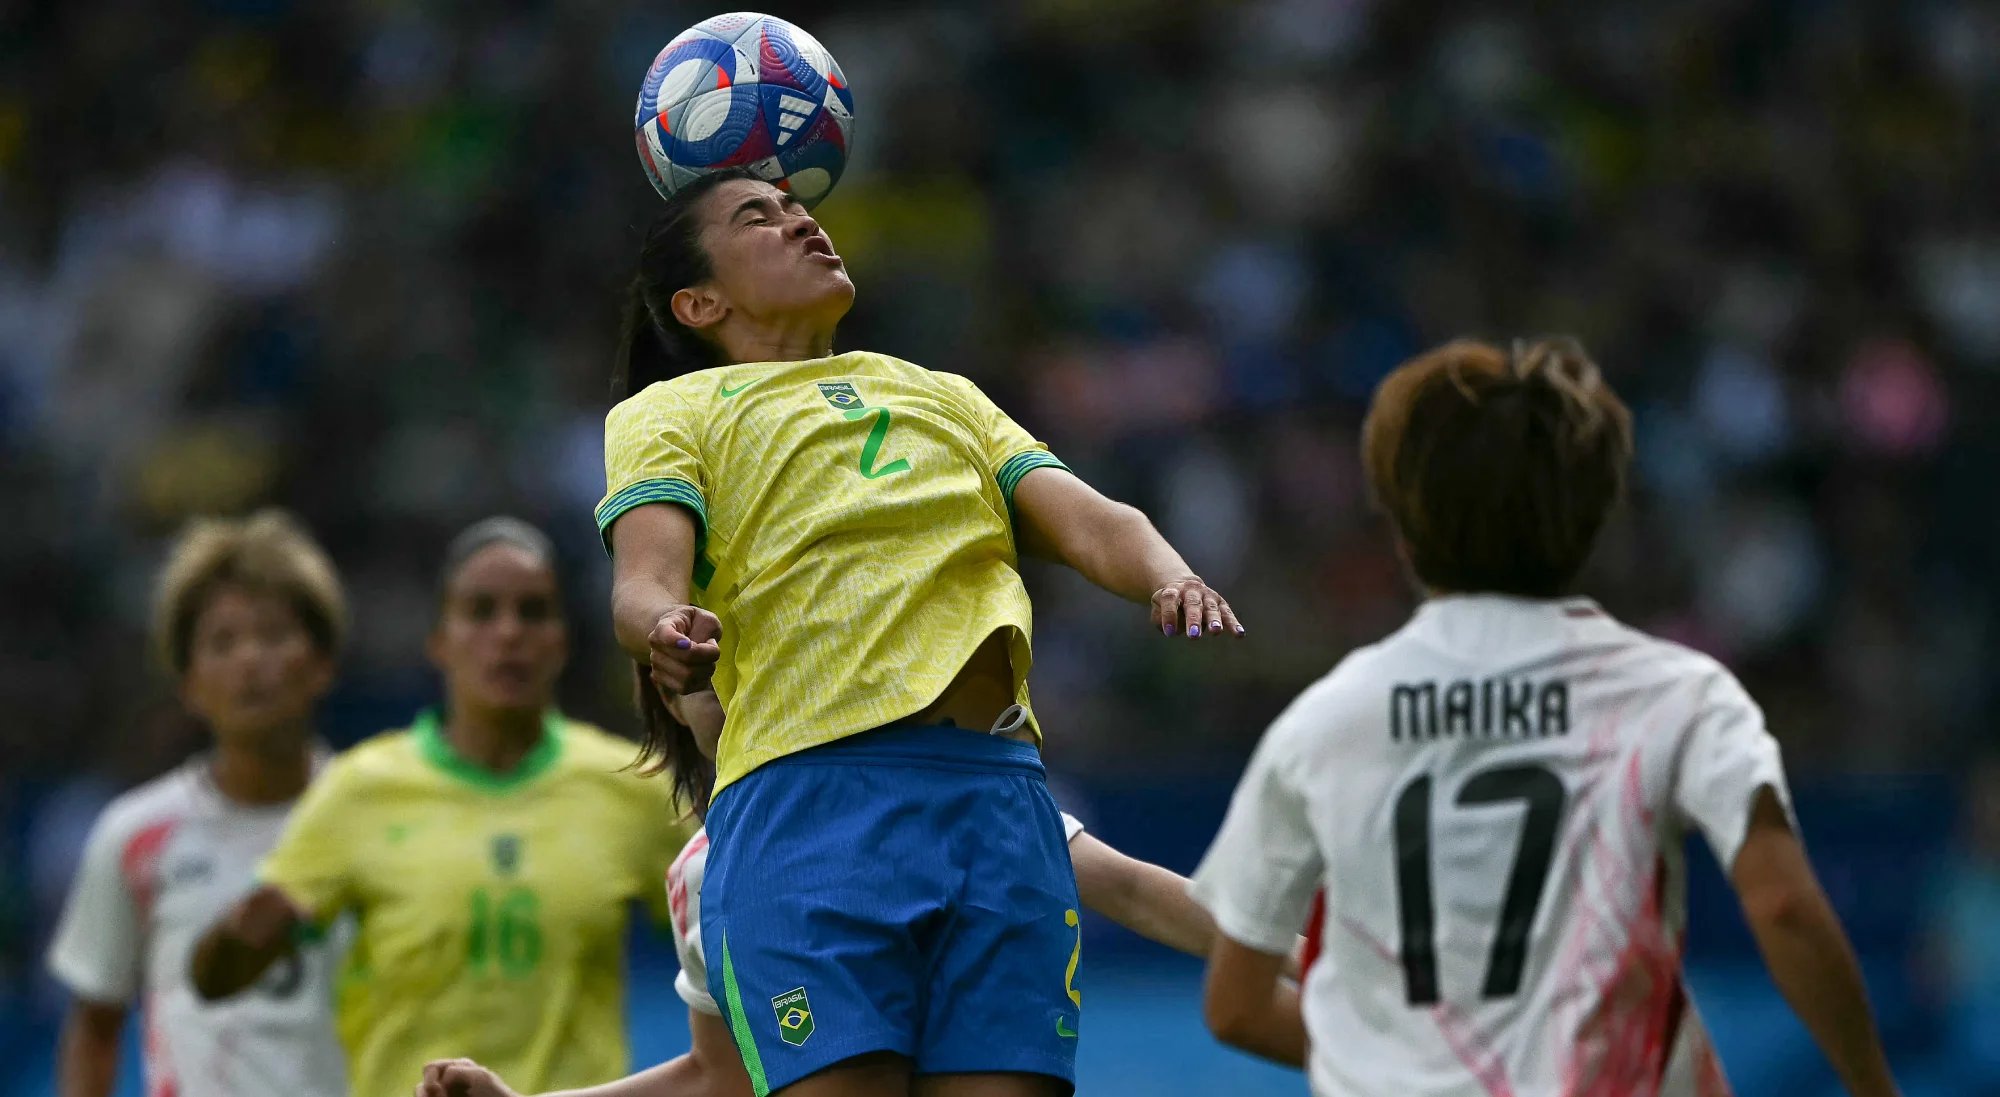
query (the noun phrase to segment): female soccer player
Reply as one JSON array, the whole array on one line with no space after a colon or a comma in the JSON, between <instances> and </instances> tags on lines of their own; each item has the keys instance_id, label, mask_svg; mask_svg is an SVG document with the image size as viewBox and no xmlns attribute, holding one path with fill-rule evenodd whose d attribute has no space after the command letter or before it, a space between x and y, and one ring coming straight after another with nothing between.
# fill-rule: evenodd
<instances>
[{"instance_id":1,"label":"female soccer player","mask_svg":"<svg viewBox=\"0 0 2000 1097\"><path fill-rule=\"evenodd\" d=\"M296 933L350 909L360 916L354 952L341 981L339 1013L354 1094L380 1095L405 1091L433 1058L474 1054L538 1089L588 1086L615 1079L628 1071L622 1010L626 910L635 897L665 913L660 882L691 828L667 787L632 773L630 744L556 713L552 696L568 650L550 542L534 528L513 519L488 519L463 532L450 547L442 577L442 607L428 648L445 681L446 708L421 715L410 729L370 740L335 760L301 803L260 873L263 885L208 933L194 957L194 983L211 1000L234 994L295 945Z\"/></svg>"},{"instance_id":2,"label":"female soccer player","mask_svg":"<svg viewBox=\"0 0 2000 1097\"><path fill-rule=\"evenodd\" d=\"M674 987L689 1008L688 1019L693 1040L690 1052L613 1084L548 1097L744 1097L753 1091L717 1001L706 990L707 966L700 934L700 908L709 844L706 832L697 832L675 861L667 877L675 946L682 966ZM1186 880L1164 868L1127 857L1085 832L1082 822L1064 812L1061 817L1075 867L1078 892L1083 905L1144 936L1193 955L1207 956L1216 933L1212 918L1188 896ZM470 1060L456 1059L429 1064L414 1097L516 1097L496 1073ZM711 750L723 722L712 692L677 699L675 709L686 721L703 747Z\"/></svg>"},{"instance_id":3,"label":"female soccer player","mask_svg":"<svg viewBox=\"0 0 2000 1097\"><path fill-rule=\"evenodd\" d=\"M303 947L240 1001L217 1008L200 1003L186 977L189 951L210 922L253 887L249 868L272 847L292 805L321 761L312 732L313 707L330 685L347 615L336 571L312 539L282 513L266 511L245 520L199 520L179 539L157 581L152 624L155 642L187 708L212 732L215 749L114 800L93 828L48 959L51 971L74 995L59 1053L58 1090L65 1097L106 1097L116 1080L121 1031L136 997L144 1001L146 1090L153 1095L344 1097L345 1085L339 1049L332 1038L331 958L324 947Z\"/></svg>"},{"instance_id":4,"label":"female soccer player","mask_svg":"<svg viewBox=\"0 0 2000 1097\"><path fill-rule=\"evenodd\" d=\"M1887 1097L1895 1092L1853 954L1796 837L1779 751L1752 699L1715 660L1622 626L1587 599L1566 597L1621 490L1631 447L1629 414L1576 342L1560 339L1503 350L1456 342L1406 363L1381 384L1364 427L1363 456L1373 491L1427 600L1410 623L1383 642L1353 653L1277 718L1253 757L1193 886L1221 929L1210 964L1205 1011L1223 1041L1295 1066L1306 1062L1318 1097L1484 1097L1489 1094L1724 1095L1728 1087L1682 982L1680 955L1685 923L1683 830L1699 829L1730 876L1772 975L1855 1097ZM1317 887L1324 887L1323 950L1306 977L1304 1012L1276 975Z\"/></svg>"},{"instance_id":5,"label":"female soccer player","mask_svg":"<svg viewBox=\"0 0 2000 1097\"><path fill-rule=\"evenodd\" d=\"M613 614L619 641L674 694L715 688L730 716L718 751L702 931L713 997L724 1004L741 1057L758 1094L1066 1094L1072 1087L1077 1012L1064 984L1075 953L1076 894L1058 813L1045 788L1032 717L987 734L1003 711L1027 701L1030 617L1016 553L1039 553L1068 564L1106 589L1152 606L1155 625L1168 633L1242 634L1231 612L1138 512L1092 492L966 380L867 352L832 355L832 336L855 291L831 242L793 198L743 172L724 172L680 190L648 231L613 387L622 401L607 420L608 494L596 514L614 558ZM660 744L682 780L699 759L685 740Z\"/></svg>"}]
</instances>

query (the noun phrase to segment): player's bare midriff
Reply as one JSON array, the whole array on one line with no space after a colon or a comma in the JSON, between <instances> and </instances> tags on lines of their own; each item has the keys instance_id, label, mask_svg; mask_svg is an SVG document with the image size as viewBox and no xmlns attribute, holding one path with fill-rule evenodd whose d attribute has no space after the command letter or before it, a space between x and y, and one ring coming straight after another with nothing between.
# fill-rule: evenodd
<instances>
[{"instance_id":1,"label":"player's bare midriff","mask_svg":"<svg viewBox=\"0 0 2000 1097\"><path fill-rule=\"evenodd\" d=\"M948 721L958 727L983 731L994 726L997 719L1014 701L1014 682L1007 633L1004 629L993 632L970 657L950 684L934 703L905 722L920 725L941 724ZM1033 733L1024 726L1008 734L1012 738L1033 743Z\"/></svg>"}]
</instances>

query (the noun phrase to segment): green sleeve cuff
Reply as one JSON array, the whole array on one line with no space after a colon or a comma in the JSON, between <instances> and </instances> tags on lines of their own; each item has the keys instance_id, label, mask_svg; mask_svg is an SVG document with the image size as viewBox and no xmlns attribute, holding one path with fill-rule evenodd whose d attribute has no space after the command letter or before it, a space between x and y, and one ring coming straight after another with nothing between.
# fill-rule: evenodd
<instances>
[{"instance_id":1,"label":"green sleeve cuff","mask_svg":"<svg viewBox=\"0 0 2000 1097\"><path fill-rule=\"evenodd\" d=\"M1041 467L1052 467L1067 470L1067 466L1045 449L1023 451L1004 463L996 474L996 480L1011 511L1014 492L1021 479L1029 472Z\"/></svg>"},{"instance_id":2,"label":"green sleeve cuff","mask_svg":"<svg viewBox=\"0 0 2000 1097\"><path fill-rule=\"evenodd\" d=\"M661 478L637 482L615 493L598 505L595 516L607 556L611 553L609 530L617 519L633 508L650 503L665 502L681 505L693 513L698 523L698 545L705 540L709 521L704 499L699 489L690 482L675 478Z\"/></svg>"}]
</instances>

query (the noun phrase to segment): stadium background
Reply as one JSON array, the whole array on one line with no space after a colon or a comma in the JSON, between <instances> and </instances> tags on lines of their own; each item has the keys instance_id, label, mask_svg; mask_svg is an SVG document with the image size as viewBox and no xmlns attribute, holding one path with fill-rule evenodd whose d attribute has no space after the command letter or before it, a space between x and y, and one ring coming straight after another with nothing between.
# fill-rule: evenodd
<instances>
[{"instance_id":1,"label":"stadium background","mask_svg":"<svg viewBox=\"0 0 2000 1097\"><path fill-rule=\"evenodd\" d=\"M1163 644L1109 597L1039 571L1036 689L1064 799L1112 843L1187 871L1211 834L1241 761L1276 708L1347 649L1393 628L1411 605L1359 480L1354 431L1371 384L1409 352L1453 335L1582 334L1637 411L1641 441L1636 502L1607 538L1586 588L1626 619L1716 653L1744 675L1787 747L1815 856L1865 955L1894 1055L1913 1094L1971 1093L2000 1073L2000 783L1991 764L1999 521L1991 483L2000 445L2000 12L1971 0L1609 0L1560 16L1553 5L1365 0L1036 0L908 6L769 3L822 38L857 89L860 148L822 216L861 288L841 342L972 375L1093 483L1144 508L1242 611L1255 640L1218 651ZM420 653L442 541L470 518L507 510L543 523L564 548L579 648L564 689L573 713L628 728L623 672L606 642L605 569L587 513L601 490L600 432L617 298L655 199L638 170L628 129L633 91L654 50L713 6L619 0L16 0L0 4L0 470L0 1094L43 1094L59 1002L39 958L86 825L106 797L173 764L199 741L144 658L145 589L168 536L187 515L278 502L302 513L345 570L359 626L323 730L340 745L403 720L435 690ZM1094 926L1084 1093L1304 1092L1208 1041L1196 1012L1196 969ZM1740 1094L1817 1095L1832 1085L1766 981L1712 866L1696 878L1691 964ZM642 945L632 1011L641 1061L680 1049L668 947Z\"/></svg>"}]
</instances>

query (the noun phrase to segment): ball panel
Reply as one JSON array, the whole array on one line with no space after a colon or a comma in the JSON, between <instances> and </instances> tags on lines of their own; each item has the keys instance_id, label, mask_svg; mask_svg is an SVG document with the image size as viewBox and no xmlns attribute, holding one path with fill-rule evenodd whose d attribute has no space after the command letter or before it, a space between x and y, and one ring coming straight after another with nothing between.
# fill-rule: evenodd
<instances>
[{"instance_id":1,"label":"ball panel","mask_svg":"<svg viewBox=\"0 0 2000 1097\"><path fill-rule=\"evenodd\" d=\"M656 57L643 82L635 114L636 141L642 165L655 189L665 196L718 168L745 166L813 206L841 177L854 123L852 94L836 61L815 37L783 20L745 11L714 16L681 33Z\"/></svg>"}]
</instances>

